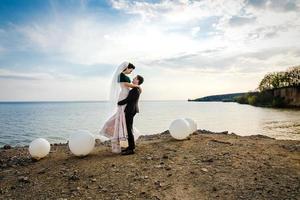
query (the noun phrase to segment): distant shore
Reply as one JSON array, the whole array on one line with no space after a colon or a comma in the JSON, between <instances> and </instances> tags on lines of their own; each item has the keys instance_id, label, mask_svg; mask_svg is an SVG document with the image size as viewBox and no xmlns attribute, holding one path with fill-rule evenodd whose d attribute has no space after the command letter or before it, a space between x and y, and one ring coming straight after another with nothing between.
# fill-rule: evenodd
<instances>
[{"instance_id":1,"label":"distant shore","mask_svg":"<svg viewBox=\"0 0 300 200\"><path fill-rule=\"evenodd\" d=\"M3 199L168 199L281 199L297 199L300 195L300 141L284 140L277 140L261 135L242 137L227 132L215 133L209 131L199 130L183 141L177 141L172 138L168 131L156 135L143 136L138 139L136 152L134 155L126 156L115 155L110 152L109 142L103 143L97 141L97 145L91 154L82 158L77 158L70 153L67 144L52 144L50 154L45 158L38 161L32 160L29 155L27 146L10 148L0 150L0 194Z\"/></svg>"},{"instance_id":2,"label":"distant shore","mask_svg":"<svg viewBox=\"0 0 300 200\"><path fill-rule=\"evenodd\" d=\"M189 102L235 102L241 104L246 104L259 107L280 108L296 109L300 109L300 85L296 86L293 86L277 88L258 92L236 93L224 94L207 96L199 98L193 99L188 99Z\"/></svg>"}]
</instances>

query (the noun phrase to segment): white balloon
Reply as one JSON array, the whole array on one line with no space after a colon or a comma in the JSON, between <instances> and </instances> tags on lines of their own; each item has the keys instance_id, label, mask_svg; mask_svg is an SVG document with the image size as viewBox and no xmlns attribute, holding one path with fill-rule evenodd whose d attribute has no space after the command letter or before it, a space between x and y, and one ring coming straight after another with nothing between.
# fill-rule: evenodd
<instances>
[{"instance_id":1,"label":"white balloon","mask_svg":"<svg viewBox=\"0 0 300 200\"><path fill-rule=\"evenodd\" d=\"M94 148L95 144L95 139L93 135L88 131L84 130L80 130L70 135L69 141L68 146L69 144L69 148L72 153L77 156L85 156L89 154Z\"/></svg>"},{"instance_id":2,"label":"white balloon","mask_svg":"<svg viewBox=\"0 0 300 200\"><path fill-rule=\"evenodd\" d=\"M29 148L29 152L32 157L36 159L40 159L48 155L50 151L50 143L45 139L41 138L37 138L30 143Z\"/></svg>"},{"instance_id":3,"label":"white balloon","mask_svg":"<svg viewBox=\"0 0 300 200\"><path fill-rule=\"evenodd\" d=\"M193 132L197 131L197 123L193 120L189 118L185 118L186 121L188 121L191 131L191 133L195 133Z\"/></svg>"},{"instance_id":4,"label":"white balloon","mask_svg":"<svg viewBox=\"0 0 300 200\"><path fill-rule=\"evenodd\" d=\"M189 136L190 132L190 127L188 121L187 121L184 119L175 119L171 124L169 128L169 131L172 137L178 140L180 140L184 139Z\"/></svg>"}]
</instances>

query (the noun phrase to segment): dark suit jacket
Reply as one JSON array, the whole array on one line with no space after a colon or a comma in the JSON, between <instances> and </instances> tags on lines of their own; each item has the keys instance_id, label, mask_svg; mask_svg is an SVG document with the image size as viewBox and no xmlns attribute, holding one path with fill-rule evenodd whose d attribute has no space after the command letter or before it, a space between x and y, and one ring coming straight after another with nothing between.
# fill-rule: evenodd
<instances>
[{"instance_id":1,"label":"dark suit jacket","mask_svg":"<svg viewBox=\"0 0 300 200\"><path fill-rule=\"evenodd\" d=\"M138 88L134 88L130 90L128 95L126 99L123 100L118 102L118 105L123 105L127 104L125 108L125 113L128 114L134 115L139 112L138 102L140 94L140 89Z\"/></svg>"}]
</instances>

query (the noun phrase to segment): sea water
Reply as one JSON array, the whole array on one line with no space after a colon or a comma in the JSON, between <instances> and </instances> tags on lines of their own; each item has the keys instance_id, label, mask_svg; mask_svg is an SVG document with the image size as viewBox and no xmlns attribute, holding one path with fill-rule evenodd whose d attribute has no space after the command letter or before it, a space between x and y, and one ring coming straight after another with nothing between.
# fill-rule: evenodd
<instances>
[{"instance_id":1,"label":"sea water","mask_svg":"<svg viewBox=\"0 0 300 200\"><path fill-rule=\"evenodd\" d=\"M196 121L198 125L198 129L204 129L212 131L228 131L240 135L247 135L260 134L279 139L285 139L300 140L300 111L291 109L279 109L255 107L248 105L243 105L235 103L209 102L166 101L143 101L139 103L141 112L137 114L134 120L135 127L139 130L142 135L155 134L167 130L170 124L174 119L181 118L190 118ZM97 102L4 102L0 103L0 147L6 144L15 145L27 145L35 138L42 137L46 139L51 143L66 142L70 134L80 129L88 130L97 136L103 124L109 114L109 109L108 102Z\"/></svg>"}]
</instances>

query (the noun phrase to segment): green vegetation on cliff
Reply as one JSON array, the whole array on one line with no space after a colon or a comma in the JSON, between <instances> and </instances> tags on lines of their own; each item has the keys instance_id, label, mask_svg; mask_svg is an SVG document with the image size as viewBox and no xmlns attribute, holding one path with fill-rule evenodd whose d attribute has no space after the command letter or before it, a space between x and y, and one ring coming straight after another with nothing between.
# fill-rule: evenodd
<instances>
[{"instance_id":1,"label":"green vegetation on cliff","mask_svg":"<svg viewBox=\"0 0 300 200\"><path fill-rule=\"evenodd\" d=\"M281 88L286 87L300 86L300 66L295 66L297 67L292 67L285 71L277 72L270 73L266 75L265 76L260 83L258 87L259 91L263 91Z\"/></svg>"},{"instance_id":2,"label":"green vegetation on cliff","mask_svg":"<svg viewBox=\"0 0 300 200\"><path fill-rule=\"evenodd\" d=\"M273 91L265 91L261 92L250 92L243 95L235 98L235 101L241 104L249 104L254 106L271 107L285 107L285 105L284 100L280 97L275 97L272 92Z\"/></svg>"},{"instance_id":3,"label":"green vegetation on cliff","mask_svg":"<svg viewBox=\"0 0 300 200\"><path fill-rule=\"evenodd\" d=\"M285 107L289 106L282 96L274 95L274 90L282 88L293 87L300 87L300 66L292 67L285 71L269 73L263 78L258 87L258 92L249 92L242 95L238 97L235 97L235 101L242 104L248 104L256 106L271 107Z\"/></svg>"}]
</instances>

